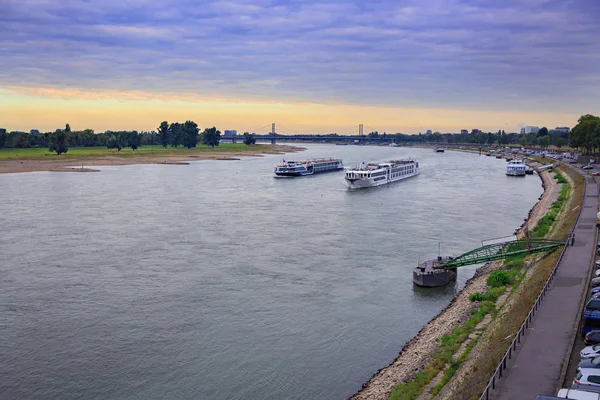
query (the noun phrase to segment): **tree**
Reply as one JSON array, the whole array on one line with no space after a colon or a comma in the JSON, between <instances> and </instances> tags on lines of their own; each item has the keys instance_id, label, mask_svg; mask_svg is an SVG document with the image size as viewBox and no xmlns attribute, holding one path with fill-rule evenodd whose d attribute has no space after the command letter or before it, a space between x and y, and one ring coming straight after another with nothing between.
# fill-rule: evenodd
<instances>
[{"instance_id":1,"label":"tree","mask_svg":"<svg viewBox=\"0 0 600 400\"><path fill-rule=\"evenodd\" d=\"M71 129L69 124L67 123L64 131L68 133L69 132L71 132Z\"/></svg>"},{"instance_id":2,"label":"tree","mask_svg":"<svg viewBox=\"0 0 600 400\"><path fill-rule=\"evenodd\" d=\"M197 143L199 130L198 125L194 122L188 119L183 125L183 145L189 149L193 147L196 147Z\"/></svg>"},{"instance_id":3,"label":"tree","mask_svg":"<svg viewBox=\"0 0 600 400\"><path fill-rule=\"evenodd\" d=\"M562 147L565 145L566 145L566 140L559 136L559 137L556 138L556 142L555 143L556 147L560 149Z\"/></svg>"},{"instance_id":4,"label":"tree","mask_svg":"<svg viewBox=\"0 0 600 400\"><path fill-rule=\"evenodd\" d=\"M117 148L117 149L119 152L122 148L121 144L118 137L114 134L113 133L107 143L107 147L108 149L112 149Z\"/></svg>"},{"instance_id":5,"label":"tree","mask_svg":"<svg viewBox=\"0 0 600 400\"><path fill-rule=\"evenodd\" d=\"M167 121L162 121L157 131L157 135L159 139L159 142L165 149L169 143L169 125Z\"/></svg>"},{"instance_id":6,"label":"tree","mask_svg":"<svg viewBox=\"0 0 600 400\"><path fill-rule=\"evenodd\" d=\"M29 148L30 146L29 134L27 133L22 133L24 134L19 134L18 137L15 147L20 148Z\"/></svg>"},{"instance_id":7,"label":"tree","mask_svg":"<svg viewBox=\"0 0 600 400\"><path fill-rule=\"evenodd\" d=\"M67 153L68 149L68 140L65 131L58 129L54 132L50 136L48 151L55 151L59 155L62 153Z\"/></svg>"},{"instance_id":8,"label":"tree","mask_svg":"<svg viewBox=\"0 0 600 400\"><path fill-rule=\"evenodd\" d=\"M214 149L214 147L219 145L221 132L214 127L210 128L206 128L203 132L202 137L203 144L212 146Z\"/></svg>"},{"instance_id":9,"label":"tree","mask_svg":"<svg viewBox=\"0 0 600 400\"><path fill-rule=\"evenodd\" d=\"M576 126L569 132L569 142L571 147L582 148L586 149L586 154L590 154L593 149L600 146L600 118L589 114L587 114L580 117Z\"/></svg>"},{"instance_id":10,"label":"tree","mask_svg":"<svg viewBox=\"0 0 600 400\"><path fill-rule=\"evenodd\" d=\"M542 147L547 148L549 144L549 139L548 135L544 135L546 136L542 136L537 139L537 143Z\"/></svg>"},{"instance_id":11,"label":"tree","mask_svg":"<svg viewBox=\"0 0 600 400\"><path fill-rule=\"evenodd\" d=\"M244 132L244 144L248 145L248 146L252 145L256 143L255 135L248 132Z\"/></svg>"},{"instance_id":12,"label":"tree","mask_svg":"<svg viewBox=\"0 0 600 400\"><path fill-rule=\"evenodd\" d=\"M132 148L135 151L141 144L141 135L135 130L128 133L128 139L127 137L128 146Z\"/></svg>"},{"instance_id":13,"label":"tree","mask_svg":"<svg viewBox=\"0 0 600 400\"><path fill-rule=\"evenodd\" d=\"M536 137L540 137L548 135L548 129L546 127L542 127L537 133Z\"/></svg>"},{"instance_id":14,"label":"tree","mask_svg":"<svg viewBox=\"0 0 600 400\"><path fill-rule=\"evenodd\" d=\"M4 147L6 140L7 135L6 133L6 129L4 128L0 128L0 149Z\"/></svg>"},{"instance_id":15,"label":"tree","mask_svg":"<svg viewBox=\"0 0 600 400\"><path fill-rule=\"evenodd\" d=\"M183 125L177 122L173 123L171 123L169 127L169 141L171 146L173 147L177 147L181 144L183 144L183 136L184 132L183 129Z\"/></svg>"}]
</instances>

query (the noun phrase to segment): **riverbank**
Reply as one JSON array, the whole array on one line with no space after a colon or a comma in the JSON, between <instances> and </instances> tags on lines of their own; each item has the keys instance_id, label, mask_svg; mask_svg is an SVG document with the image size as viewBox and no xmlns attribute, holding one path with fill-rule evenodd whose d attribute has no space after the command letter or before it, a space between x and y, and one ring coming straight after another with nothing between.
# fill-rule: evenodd
<instances>
[{"instance_id":1,"label":"riverbank","mask_svg":"<svg viewBox=\"0 0 600 400\"><path fill-rule=\"evenodd\" d=\"M227 144L218 149L167 149L141 148L135 151L128 149L124 149L119 152L106 149L73 148L66 154L58 155L44 151L38 152L30 151L39 149L9 149L13 154L6 154L5 157L0 157L0 173L12 173L45 171L62 172L94 172L99 170L87 167L94 166L101 166L147 164L187 164L191 161L206 160L239 160L239 157L261 157L268 154L280 154L298 152L306 149L302 147L287 145L272 145L240 146L232 147L230 152ZM20 153L13 151L20 150Z\"/></svg>"},{"instance_id":2,"label":"riverbank","mask_svg":"<svg viewBox=\"0 0 600 400\"><path fill-rule=\"evenodd\" d=\"M428 365L437 349L441 346L440 338L462 324L470 318L474 304L469 298L474 292L485 292L486 286L486 279L490 272L499 267L502 263L494 262L480 267L472 278L468 280L463 289L452 300L449 305L420 330L418 334L405 345L396 359L388 366L378 371L369 381L365 383L360 391L351 397L351 399L387 399L396 385L404 383L411 379ZM538 201L530 211L523 225L517 229L518 233L526 224L531 230L549 210L552 204L560 194L560 186L552 177L551 172L543 171L540 175L544 192Z\"/></svg>"}]
</instances>

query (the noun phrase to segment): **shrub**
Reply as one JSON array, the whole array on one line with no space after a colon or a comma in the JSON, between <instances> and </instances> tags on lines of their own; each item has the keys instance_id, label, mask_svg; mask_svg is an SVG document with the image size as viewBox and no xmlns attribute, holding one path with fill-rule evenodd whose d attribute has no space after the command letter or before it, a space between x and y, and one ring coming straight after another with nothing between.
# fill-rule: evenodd
<instances>
[{"instance_id":1,"label":"shrub","mask_svg":"<svg viewBox=\"0 0 600 400\"><path fill-rule=\"evenodd\" d=\"M492 273L487 279L487 285L490 287L494 288L502 286L506 286L511 284L511 280L510 277L505 271L497 270Z\"/></svg>"},{"instance_id":2,"label":"shrub","mask_svg":"<svg viewBox=\"0 0 600 400\"><path fill-rule=\"evenodd\" d=\"M485 296L479 292L474 292L476 293L472 293L469 297L469 300L473 302L477 301L478 302L484 300Z\"/></svg>"}]
</instances>

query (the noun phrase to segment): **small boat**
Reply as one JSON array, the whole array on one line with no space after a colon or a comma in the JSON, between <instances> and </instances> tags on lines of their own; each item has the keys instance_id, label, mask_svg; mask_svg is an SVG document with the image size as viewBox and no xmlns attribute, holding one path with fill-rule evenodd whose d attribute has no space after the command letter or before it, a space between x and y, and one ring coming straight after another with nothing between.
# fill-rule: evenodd
<instances>
[{"instance_id":1,"label":"small boat","mask_svg":"<svg viewBox=\"0 0 600 400\"><path fill-rule=\"evenodd\" d=\"M385 163L371 163L367 164L363 162L361 165L353 169L347 169L345 172L345 181L349 189L355 189L372 187L398 181L415 176L419 174L419 164L414 160L393 160Z\"/></svg>"},{"instance_id":2,"label":"small boat","mask_svg":"<svg viewBox=\"0 0 600 400\"><path fill-rule=\"evenodd\" d=\"M276 166L274 170L275 175L281 177L290 177L311 175L319 173L342 170L344 167L341 159L335 159L329 158L327 159L321 159L302 161L290 161L282 160L282 164Z\"/></svg>"},{"instance_id":3,"label":"small boat","mask_svg":"<svg viewBox=\"0 0 600 400\"><path fill-rule=\"evenodd\" d=\"M534 173L534 169L531 167L527 165L526 164L526 168L525 170L526 174L528 174L532 175Z\"/></svg>"},{"instance_id":4,"label":"small boat","mask_svg":"<svg viewBox=\"0 0 600 400\"><path fill-rule=\"evenodd\" d=\"M388 146L393 147L399 147L401 146L397 143L392 143Z\"/></svg>"},{"instance_id":5,"label":"small boat","mask_svg":"<svg viewBox=\"0 0 600 400\"><path fill-rule=\"evenodd\" d=\"M433 150L437 153L444 153L445 150L443 148L439 147L437 148L436 148Z\"/></svg>"}]
</instances>

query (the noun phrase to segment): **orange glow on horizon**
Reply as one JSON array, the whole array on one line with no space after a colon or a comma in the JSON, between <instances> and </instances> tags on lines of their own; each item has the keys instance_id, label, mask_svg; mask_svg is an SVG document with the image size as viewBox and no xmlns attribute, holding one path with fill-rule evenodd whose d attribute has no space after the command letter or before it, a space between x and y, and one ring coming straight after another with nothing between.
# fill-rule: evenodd
<instances>
[{"instance_id":1,"label":"orange glow on horizon","mask_svg":"<svg viewBox=\"0 0 600 400\"><path fill-rule=\"evenodd\" d=\"M521 124L545 126L573 126L580 115L548 113L530 113L518 111L491 111L433 108L409 108L347 104L323 104L289 101L245 100L209 98L190 93L156 93L140 91L88 90L78 89L11 87L0 87L0 126L10 130L28 130L52 131L69 123L73 129L91 128L97 131L134 129L147 131L156 129L162 120L173 121L195 120L201 127L217 126L220 130L237 128L238 132L253 131L268 126L262 134L268 131L272 122L279 123L283 127L277 131L285 135L305 132L322 133L356 134L359 123L365 124L365 131L416 133L424 132L428 129L443 132L458 132L462 129L478 129L495 132L502 129L508 132L518 131Z\"/></svg>"}]
</instances>

